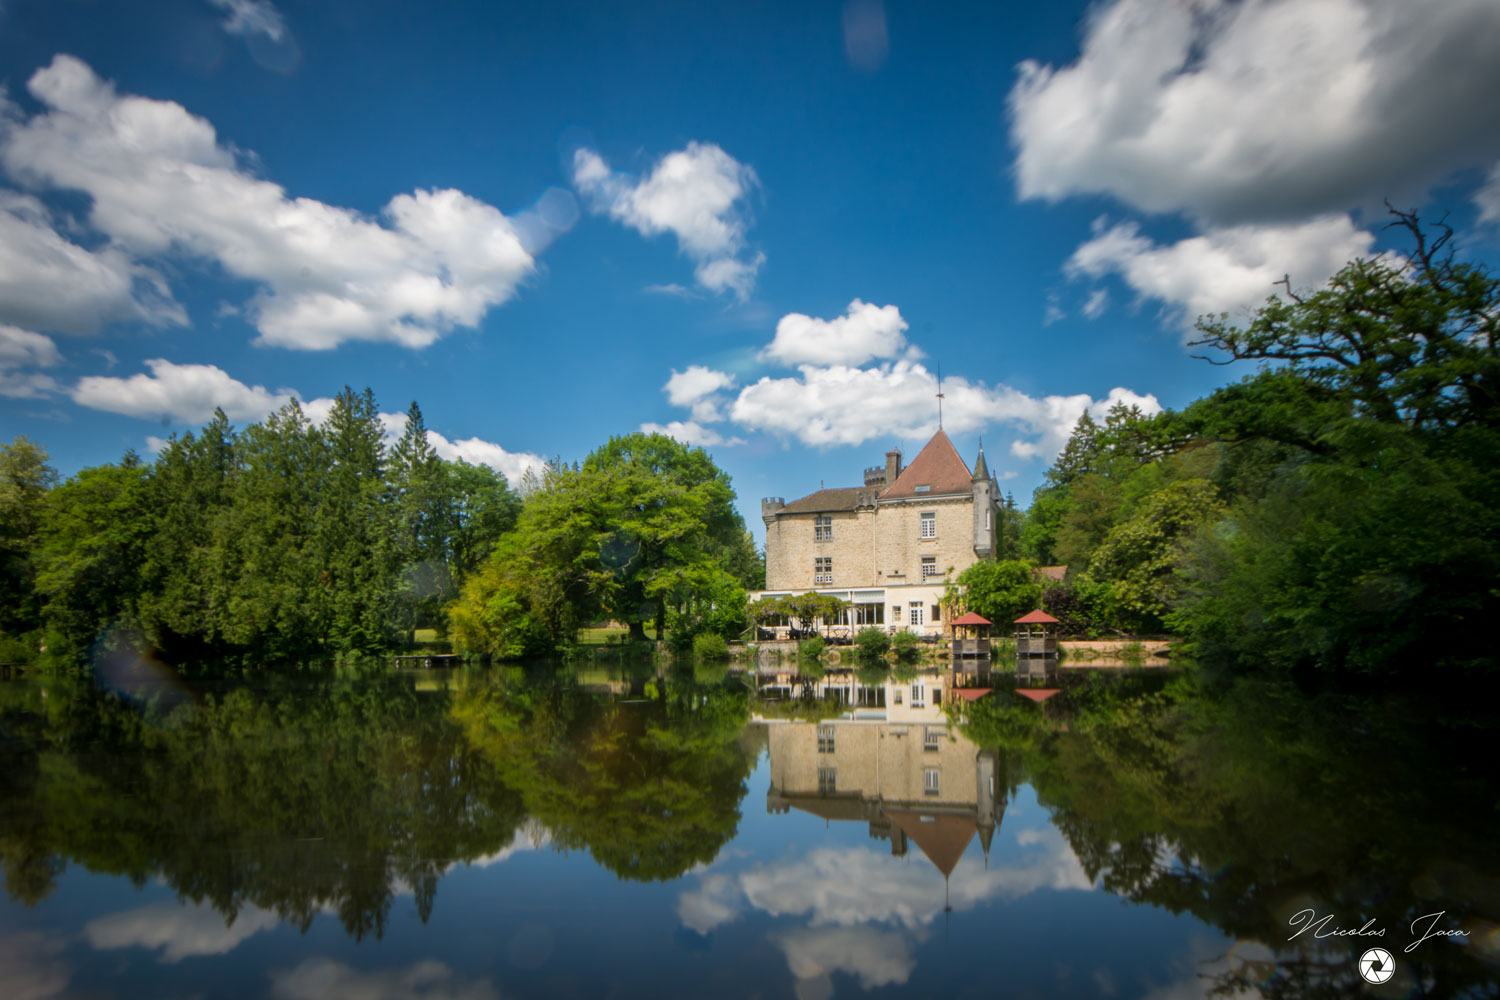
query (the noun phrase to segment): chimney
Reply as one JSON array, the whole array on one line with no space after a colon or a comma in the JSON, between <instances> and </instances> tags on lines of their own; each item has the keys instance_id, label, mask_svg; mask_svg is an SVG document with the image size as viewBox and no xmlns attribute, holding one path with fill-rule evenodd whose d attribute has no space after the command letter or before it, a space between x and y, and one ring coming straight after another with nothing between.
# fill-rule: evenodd
<instances>
[{"instance_id":1,"label":"chimney","mask_svg":"<svg viewBox=\"0 0 1500 1000\"><path fill-rule=\"evenodd\" d=\"M902 470L901 459L901 454L899 450L894 449L886 452L886 487L888 488L894 485Z\"/></svg>"}]
</instances>

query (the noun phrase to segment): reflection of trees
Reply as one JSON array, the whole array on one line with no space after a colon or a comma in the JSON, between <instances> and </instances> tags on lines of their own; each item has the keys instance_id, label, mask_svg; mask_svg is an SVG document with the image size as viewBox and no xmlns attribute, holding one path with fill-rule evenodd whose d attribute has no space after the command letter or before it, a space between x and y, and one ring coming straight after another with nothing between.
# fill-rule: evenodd
<instances>
[{"instance_id":1,"label":"reflection of trees","mask_svg":"<svg viewBox=\"0 0 1500 1000\"><path fill-rule=\"evenodd\" d=\"M406 683L292 683L207 697L201 706L146 711L82 688L51 687L45 706L34 688L21 703L4 706L3 814L0 818L0 851L10 895L29 903L46 897L65 860L141 882L157 875L194 902L207 902L230 919L247 904L270 910L304 930L318 911L332 909L354 937L382 933L396 892L409 887L424 921L430 912L439 876L451 862L491 852L509 843L524 816L519 798L500 783L449 720L445 695L419 695Z\"/></svg>"},{"instance_id":2,"label":"reflection of trees","mask_svg":"<svg viewBox=\"0 0 1500 1000\"><path fill-rule=\"evenodd\" d=\"M597 861L624 878L666 881L711 860L736 831L752 759L738 740L748 716L746 691L736 685L700 685L677 675L648 690L656 694L645 704L614 704L604 697L585 694L567 676L521 685L477 685L465 689L455 700L453 712L471 743L486 757L505 784L520 793L527 812L551 831L554 845L588 849Z\"/></svg>"},{"instance_id":3,"label":"reflection of trees","mask_svg":"<svg viewBox=\"0 0 1500 1000\"><path fill-rule=\"evenodd\" d=\"M1388 932L1379 942L1400 956L1413 919L1445 909L1449 928L1469 918L1495 920L1500 913L1493 849L1500 831L1485 742L1492 723L1457 718L1415 701L1379 703L1329 695L1313 696L1249 681L1212 694L1185 680L1159 693L1123 700L1102 689L1075 698L1066 731L1002 699L975 712L970 738L992 740L1021 751L1029 779L1091 878L1127 899L1193 914L1236 938L1260 941L1279 952L1273 979L1257 988L1277 997L1342 995L1356 983L1354 964L1368 938L1312 940L1311 932L1288 944L1290 915L1308 905L1347 928L1371 919ZM1465 948L1434 939L1398 963L1421 985L1457 994L1496 988L1500 977ZM1215 977L1225 989L1260 982L1265 969L1232 965Z\"/></svg>"}]
</instances>

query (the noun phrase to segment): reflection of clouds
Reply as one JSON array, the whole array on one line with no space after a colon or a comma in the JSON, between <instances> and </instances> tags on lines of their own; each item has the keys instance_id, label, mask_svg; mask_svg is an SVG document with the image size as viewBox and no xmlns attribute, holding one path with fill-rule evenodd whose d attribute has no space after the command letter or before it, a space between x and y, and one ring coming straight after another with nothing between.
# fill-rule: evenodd
<instances>
[{"instance_id":1,"label":"reflection of clouds","mask_svg":"<svg viewBox=\"0 0 1500 1000\"><path fill-rule=\"evenodd\" d=\"M499 851L465 861L466 866L485 868L504 862L516 853L541 849L551 844L551 832L545 827L533 819L528 818L517 830L509 844Z\"/></svg>"},{"instance_id":2,"label":"reflection of clouds","mask_svg":"<svg viewBox=\"0 0 1500 1000\"><path fill-rule=\"evenodd\" d=\"M1229 990L1227 986L1220 987L1218 981L1233 971L1247 976L1252 981L1268 978L1275 967L1275 957L1269 949L1257 942L1239 940L1226 952L1212 942L1199 938L1190 939L1188 954L1174 963L1180 970L1180 978L1163 986L1158 986L1145 995L1145 1000L1207 1000L1211 997L1227 1000L1258 1000L1262 995L1260 991L1250 988Z\"/></svg>"},{"instance_id":3,"label":"reflection of clouds","mask_svg":"<svg viewBox=\"0 0 1500 1000\"><path fill-rule=\"evenodd\" d=\"M909 929L929 924L942 911L944 903L940 873L925 864L913 864L868 848L843 849L819 848L796 864L758 867L740 875L740 888L751 905L772 915L811 913L813 925L851 925L867 923L897 923ZM1090 889L1092 884L1069 845L1054 828L1021 831L1017 839L1024 846L1036 848L1020 864L984 870L978 861L965 857L955 869L949 886L954 910L967 910L990 899L1013 899L1041 889Z\"/></svg>"},{"instance_id":4,"label":"reflection of clouds","mask_svg":"<svg viewBox=\"0 0 1500 1000\"><path fill-rule=\"evenodd\" d=\"M61 944L37 933L20 933L0 937L0 995L10 1000L46 1000L61 994L69 983L70 975L68 967L53 957L61 948Z\"/></svg>"},{"instance_id":5,"label":"reflection of clouds","mask_svg":"<svg viewBox=\"0 0 1500 1000\"><path fill-rule=\"evenodd\" d=\"M899 932L882 931L866 927L826 927L788 931L775 939L786 955L791 972L800 981L817 979L835 972L844 972L855 976L862 988L867 990L886 985L905 983L916 965L907 936Z\"/></svg>"},{"instance_id":6,"label":"reflection of clouds","mask_svg":"<svg viewBox=\"0 0 1500 1000\"><path fill-rule=\"evenodd\" d=\"M274 928L281 921L274 913L251 906L244 907L230 923L209 905L159 903L88 921L83 934L95 949L112 949L134 946L163 949L160 961L174 963L186 957L225 954L256 933Z\"/></svg>"},{"instance_id":7,"label":"reflection of clouds","mask_svg":"<svg viewBox=\"0 0 1500 1000\"><path fill-rule=\"evenodd\" d=\"M403 968L364 972L330 959L314 958L306 960L294 968L273 973L272 995L283 1000L322 1000L329 997L344 1000L496 1000L499 995L487 978L471 982L460 980L447 965L436 961L425 961Z\"/></svg>"},{"instance_id":8,"label":"reflection of clouds","mask_svg":"<svg viewBox=\"0 0 1500 1000\"><path fill-rule=\"evenodd\" d=\"M736 879L731 875L713 874L702 878L699 888L682 894L679 898L677 911L682 924L704 936L719 925L731 922L739 917L743 894Z\"/></svg>"}]
</instances>

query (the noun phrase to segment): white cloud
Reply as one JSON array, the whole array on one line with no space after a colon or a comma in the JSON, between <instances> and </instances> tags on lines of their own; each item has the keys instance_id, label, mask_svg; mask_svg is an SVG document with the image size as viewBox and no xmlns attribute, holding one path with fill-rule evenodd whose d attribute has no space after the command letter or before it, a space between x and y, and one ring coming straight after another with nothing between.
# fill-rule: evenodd
<instances>
[{"instance_id":1,"label":"white cloud","mask_svg":"<svg viewBox=\"0 0 1500 1000\"><path fill-rule=\"evenodd\" d=\"M702 935L706 935L719 926L732 922L738 918L743 907L743 894L736 879L732 875L712 874L703 876L698 888L682 893L678 900L677 913L682 924Z\"/></svg>"},{"instance_id":2,"label":"white cloud","mask_svg":"<svg viewBox=\"0 0 1500 1000\"><path fill-rule=\"evenodd\" d=\"M118 247L107 245L91 252L57 233L50 214L37 198L0 189L0 322L9 321L23 326L66 333L91 334L108 322L138 320L155 325L184 324L187 318L159 274L136 263ZM0 129L0 147L5 142Z\"/></svg>"},{"instance_id":3,"label":"white cloud","mask_svg":"<svg viewBox=\"0 0 1500 1000\"><path fill-rule=\"evenodd\" d=\"M868 990L883 986L905 984L916 964L910 943L905 935L862 927L828 927L796 930L777 935L774 939L785 954L792 974L799 980L809 980L840 972L856 977L861 989Z\"/></svg>"},{"instance_id":4,"label":"white cloud","mask_svg":"<svg viewBox=\"0 0 1500 1000\"><path fill-rule=\"evenodd\" d=\"M15 398L37 398L57 390L57 383L51 377L41 373L18 371L14 369L56 366L62 359L52 340L43 335L0 322L0 396Z\"/></svg>"},{"instance_id":5,"label":"white cloud","mask_svg":"<svg viewBox=\"0 0 1500 1000\"><path fill-rule=\"evenodd\" d=\"M1101 288L1093 291L1082 308L1082 314L1089 319L1095 319L1102 315L1108 304L1108 293L1106 289Z\"/></svg>"},{"instance_id":6,"label":"white cloud","mask_svg":"<svg viewBox=\"0 0 1500 1000\"><path fill-rule=\"evenodd\" d=\"M914 930L929 925L943 913L944 901L942 874L928 865L911 865L871 848L817 848L803 861L751 869L740 876L740 885L749 905L773 916L808 914L814 926L884 923ZM983 869L978 861L968 857L960 861L949 883L950 905L960 912L992 899L1015 899L1039 890L1087 890L1093 886L1065 839L1053 827L1043 831L1019 831L1031 837L1017 842L1032 849L1016 865Z\"/></svg>"},{"instance_id":7,"label":"white cloud","mask_svg":"<svg viewBox=\"0 0 1500 1000\"><path fill-rule=\"evenodd\" d=\"M640 181L615 171L592 149L577 149L573 165L573 183L590 201L594 211L605 214L649 237L672 232L682 252L695 262L695 277L699 284L713 292L733 291L741 301L748 297L765 255L747 252L746 233L748 223L746 202L758 183L755 172L712 143L690 142L685 148L665 155Z\"/></svg>"},{"instance_id":8,"label":"white cloud","mask_svg":"<svg viewBox=\"0 0 1500 1000\"><path fill-rule=\"evenodd\" d=\"M1480 221L1500 224L1500 162L1497 162L1489 174L1485 183L1475 194L1475 202L1480 211Z\"/></svg>"},{"instance_id":9,"label":"white cloud","mask_svg":"<svg viewBox=\"0 0 1500 1000\"><path fill-rule=\"evenodd\" d=\"M788 365L806 364L823 365L859 365L871 360L897 357L908 344L904 335L908 325L895 305L878 307L855 298L850 304L845 314L829 321L791 312L779 321L773 340L761 353L761 358L779 361Z\"/></svg>"},{"instance_id":10,"label":"white cloud","mask_svg":"<svg viewBox=\"0 0 1500 1000\"><path fill-rule=\"evenodd\" d=\"M332 996L346 1000L498 1000L499 994L488 979L469 981L461 979L444 963L431 960L418 962L407 967L365 972L327 958L313 958L304 961L293 969L272 972L272 996L284 1000L321 1000Z\"/></svg>"},{"instance_id":11,"label":"white cloud","mask_svg":"<svg viewBox=\"0 0 1500 1000\"><path fill-rule=\"evenodd\" d=\"M713 429L691 421L672 421L666 424L648 422L641 425L640 430L648 434L663 434L691 447L706 447L720 445L730 446L744 444L743 440L738 438L726 438Z\"/></svg>"},{"instance_id":12,"label":"white cloud","mask_svg":"<svg viewBox=\"0 0 1500 1000\"><path fill-rule=\"evenodd\" d=\"M1111 273L1117 274L1142 297L1163 302L1188 324L1202 314L1247 312L1263 304L1276 290L1273 284L1289 274L1295 288L1316 287L1351 259L1369 254L1374 242L1373 234L1355 227L1347 215L1331 215L1286 225L1244 225L1214 229L1169 245L1158 244L1140 233L1135 223L1123 222L1106 229L1096 224L1096 235L1076 249L1064 267L1070 274L1098 278Z\"/></svg>"},{"instance_id":13,"label":"white cloud","mask_svg":"<svg viewBox=\"0 0 1500 1000\"><path fill-rule=\"evenodd\" d=\"M528 817L515 832L510 843L499 851L462 862L468 867L487 868L504 862L518 853L544 849L551 844L552 835L548 829L532 818Z\"/></svg>"},{"instance_id":14,"label":"white cloud","mask_svg":"<svg viewBox=\"0 0 1500 1000\"><path fill-rule=\"evenodd\" d=\"M227 12L228 16L223 24L224 30L230 34L243 35L263 34L273 41L280 41L287 35L286 26L280 11L268 0L208 0L212 5Z\"/></svg>"},{"instance_id":15,"label":"white cloud","mask_svg":"<svg viewBox=\"0 0 1500 1000\"><path fill-rule=\"evenodd\" d=\"M396 195L384 208L384 223L309 198L290 198L279 185L254 177L219 140L212 125L173 102L120 95L80 60L61 54L29 80L28 89L48 110L25 121L12 122L0 135L0 159L11 174L29 184L84 191L93 199L87 221L136 258L181 254L215 263L229 274L261 285L246 311L266 345L325 350L350 340L392 341L410 347L426 346L454 326L476 327L488 309L507 301L535 267L516 226L496 209L455 189ZM123 293L110 286L116 302Z\"/></svg>"},{"instance_id":16,"label":"white cloud","mask_svg":"<svg viewBox=\"0 0 1500 1000\"><path fill-rule=\"evenodd\" d=\"M211 419L215 408L221 408L232 421L259 421L296 397L311 422L325 422L335 402L330 396L305 400L294 390L283 387L273 392L260 385L248 386L214 365L172 363L162 358L145 361L150 374L140 373L129 377L93 376L81 378L70 394L75 403L92 409L179 424L202 424ZM429 443L441 458L485 465L502 473L512 485L518 483L528 468L540 472L546 463L538 454L512 452L495 443L475 437L453 440L428 428ZM405 413L379 413L386 443L391 445L404 433ZM160 438L147 440L152 452L160 451Z\"/></svg>"},{"instance_id":17,"label":"white cloud","mask_svg":"<svg viewBox=\"0 0 1500 1000\"><path fill-rule=\"evenodd\" d=\"M1500 59L1500 7L1491 0L1454 0L1436 5L1392 0L1197 0L1118 0L1098 5L1088 17L1080 58L1062 68L1026 61L1009 98L1017 189L1023 198L1057 199L1081 193L1105 193L1146 212L1184 211L1210 224L1303 218L1380 200L1417 203L1425 189L1457 169L1491 163L1500 147Z\"/></svg>"},{"instance_id":18,"label":"white cloud","mask_svg":"<svg viewBox=\"0 0 1500 1000\"><path fill-rule=\"evenodd\" d=\"M689 406L718 391L735 385L734 377L728 373L697 365L691 365L681 372L673 369L670 377L663 387L671 404L677 406Z\"/></svg>"},{"instance_id":19,"label":"white cloud","mask_svg":"<svg viewBox=\"0 0 1500 1000\"><path fill-rule=\"evenodd\" d=\"M231 420L246 421L259 420L290 401L296 394L287 388L271 392L261 385L249 386L233 378L217 366L197 364L175 364L164 359L152 359L145 362L150 374L141 373L129 377L91 376L81 378L71 393L74 402L85 407L146 419L159 419L181 424L201 424L210 420L216 407L221 408Z\"/></svg>"},{"instance_id":20,"label":"white cloud","mask_svg":"<svg viewBox=\"0 0 1500 1000\"><path fill-rule=\"evenodd\" d=\"M129 947L161 949L161 962L174 963L188 957L225 954L253 935L276 927L281 921L274 913L251 906L244 906L229 922L210 905L159 903L92 920L84 926L84 937L95 949L115 949Z\"/></svg>"},{"instance_id":21,"label":"white cloud","mask_svg":"<svg viewBox=\"0 0 1500 1000\"><path fill-rule=\"evenodd\" d=\"M763 378L741 390L730 410L730 418L743 427L795 438L810 446L853 445L875 438L925 439L937 429L936 376L919 363L905 360L870 368L801 366L799 377ZM1060 451L1080 414L1126 399L1151 414L1161 409L1154 396L1137 394L1123 388L1113 389L1105 400L1096 401L1087 395L1032 397L1002 384L993 386L950 375L943 380L945 429L960 433L978 431L994 424L1008 425L1029 439L1012 445L1017 454L1050 458Z\"/></svg>"},{"instance_id":22,"label":"white cloud","mask_svg":"<svg viewBox=\"0 0 1500 1000\"><path fill-rule=\"evenodd\" d=\"M40 933L10 931L0 937L0 994L11 1000L48 1000L65 995L71 975L70 967L56 957L63 949L63 942Z\"/></svg>"},{"instance_id":23,"label":"white cloud","mask_svg":"<svg viewBox=\"0 0 1500 1000\"><path fill-rule=\"evenodd\" d=\"M517 487L527 470L533 470L540 476L545 466L545 460L539 455L523 452L510 452L497 444L474 437L451 442L441 434L428 429L429 442L440 457L449 461L462 460L470 464L485 465L503 474L510 486ZM393 443L401 434L399 429L395 435L387 434L387 444ZM397 416L404 421L404 414Z\"/></svg>"}]
</instances>

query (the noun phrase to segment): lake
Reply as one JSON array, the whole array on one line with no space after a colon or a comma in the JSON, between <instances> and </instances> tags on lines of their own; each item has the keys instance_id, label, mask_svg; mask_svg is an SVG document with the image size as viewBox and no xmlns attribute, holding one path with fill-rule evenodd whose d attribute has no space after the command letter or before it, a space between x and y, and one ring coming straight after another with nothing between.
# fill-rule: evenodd
<instances>
[{"instance_id":1,"label":"lake","mask_svg":"<svg viewBox=\"0 0 1500 1000\"><path fill-rule=\"evenodd\" d=\"M239 681L182 679L149 664L91 680L29 679L0 682L0 854L6 897L0 908L0 997L518 998L523 997L919 997L1494 996L1500 988L1500 822L1492 763L1494 722L1437 695L1355 696L1246 681L1210 683L1197 673L1065 667L1042 678L917 668L803 669L771 660L752 671L710 666L611 663L443 672L310 674ZM1362 956L1375 946L1391 956L1372 973Z\"/></svg>"}]
</instances>

